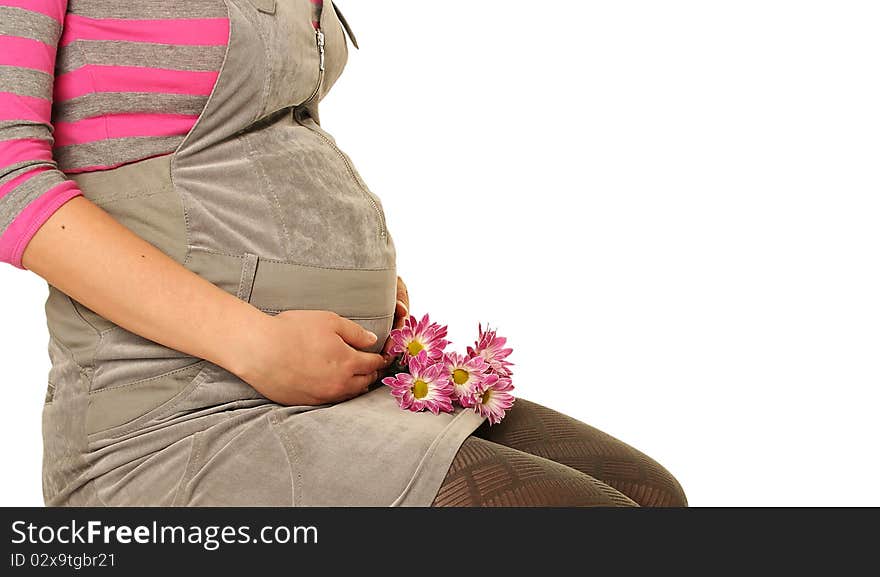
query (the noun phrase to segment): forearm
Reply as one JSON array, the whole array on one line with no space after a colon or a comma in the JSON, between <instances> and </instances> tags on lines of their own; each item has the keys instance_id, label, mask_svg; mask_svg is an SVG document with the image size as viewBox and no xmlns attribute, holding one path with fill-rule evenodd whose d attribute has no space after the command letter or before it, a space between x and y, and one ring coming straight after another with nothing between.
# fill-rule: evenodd
<instances>
[{"instance_id":1,"label":"forearm","mask_svg":"<svg viewBox=\"0 0 880 577\"><path fill-rule=\"evenodd\" d=\"M105 211L84 197L77 197L67 202L44 223L30 241L22 257L22 264L58 289L112 322L132 332L169 347L212 362L236 373L240 357L247 354L251 330L269 316L256 308L221 289L186 268L123 226Z\"/></svg>"}]
</instances>

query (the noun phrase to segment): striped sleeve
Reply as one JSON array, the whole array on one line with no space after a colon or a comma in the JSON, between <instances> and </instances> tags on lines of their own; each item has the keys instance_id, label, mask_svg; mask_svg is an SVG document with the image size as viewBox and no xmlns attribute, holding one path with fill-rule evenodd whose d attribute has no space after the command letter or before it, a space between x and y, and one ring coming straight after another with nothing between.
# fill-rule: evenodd
<instances>
[{"instance_id":1,"label":"striped sleeve","mask_svg":"<svg viewBox=\"0 0 880 577\"><path fill-rule=\"evenodd\" d=\"M60 170L52 154L54 130L51 121L55 60L68 0L0 0L0 260L23 270L21 258L28 243L43 223L65 202L82 193L76 184Z\"/></svg>"}]
</instances>

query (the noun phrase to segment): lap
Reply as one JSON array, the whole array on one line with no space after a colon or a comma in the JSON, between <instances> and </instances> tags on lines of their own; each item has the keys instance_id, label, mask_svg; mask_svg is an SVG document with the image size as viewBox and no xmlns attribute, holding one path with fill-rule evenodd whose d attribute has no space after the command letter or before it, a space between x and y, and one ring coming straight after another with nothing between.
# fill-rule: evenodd
<instances>
[{"instance_id":1,"label":"lap","mask_svg":"<svg viewBox=\"0 0 880 577\"><path fill-rule=\"evenodd\" d=\"M644 506L685 506L687 502L683 490L673 475L653 459L630 445L596 428L562 413L523 398L518 398L501 423L490 425L486 422L472 434L477 437L568 466L613 487Z\"/></svg>"},{"instance_id":2,"label":"lap","mask_svg":"<svg viewBox=\"0 0 880 577\"><path fill-rule=\"evenodd\" d=\"M618 491L588 475L551 460L546 459L471 435L462 444L434 501L434 506L456 507L553 506L604 507L637 506L634 502Z\"/></svg>"}]
</instances>

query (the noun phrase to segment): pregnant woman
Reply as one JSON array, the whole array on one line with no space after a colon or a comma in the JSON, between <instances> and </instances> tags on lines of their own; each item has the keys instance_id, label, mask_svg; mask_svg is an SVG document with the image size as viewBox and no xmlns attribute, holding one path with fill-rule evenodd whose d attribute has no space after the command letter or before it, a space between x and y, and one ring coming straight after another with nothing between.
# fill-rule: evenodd
<instances>
[{"instance_id":1,"label":"pregnant woman","mask_svg":"<svg viewBox=\"0 0 880 577\"><path fill-rule=\"evenodd\" d=\"M395 249L380 202L319 120L318 105L340 76L356 38L336 5L328 0L149 0L0 0L0 260L47 280L50 371L43 415L43 492L46 505L304 506L313 505L449 506L562 505L625 506L686 505L680 485L663 467L624 443L566 416L520 398L501 423L492 427L470 409L439 415L402 411L380 380L390 363L387 335L409 315L407 289L396 272Z\"/></svg>"}]
</instances>

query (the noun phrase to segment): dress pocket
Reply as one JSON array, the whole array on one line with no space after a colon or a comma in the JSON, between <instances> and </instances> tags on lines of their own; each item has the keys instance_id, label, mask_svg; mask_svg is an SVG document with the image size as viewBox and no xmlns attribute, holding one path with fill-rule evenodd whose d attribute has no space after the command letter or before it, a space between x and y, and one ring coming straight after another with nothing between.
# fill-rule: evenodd
<instances>
[{"instance_id":1,"label":"dress pocket","mask_svg":"<svg viewBox=\"0 0 880 577\"><path fill-rule=\"evenodd\" d=\"M207 371L212 364L205 360L201 360L187 366L158 375L123 385L90 391L86 419L86 430L90 443L97 442L125 435L158 419L173 412L208 376Z\"/></svg>"}]
</instances>

